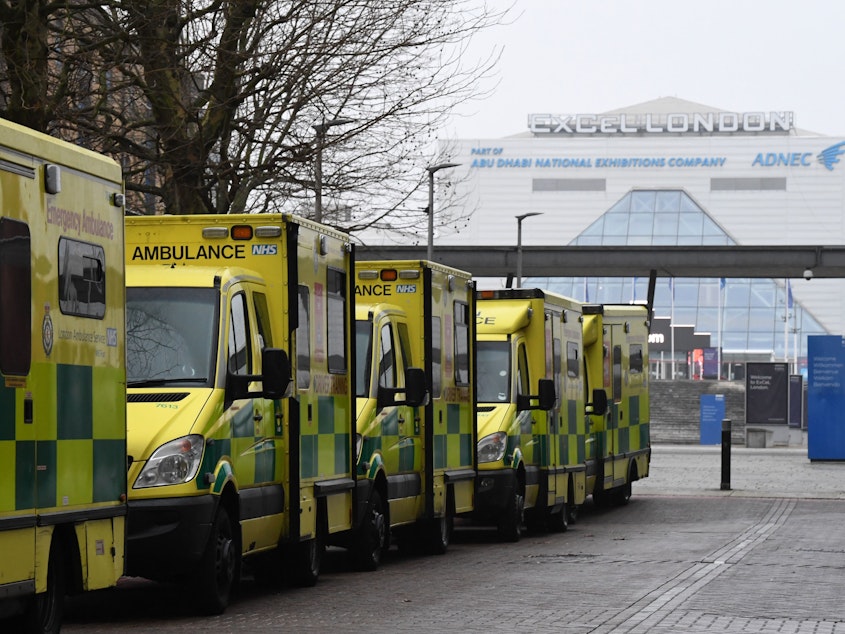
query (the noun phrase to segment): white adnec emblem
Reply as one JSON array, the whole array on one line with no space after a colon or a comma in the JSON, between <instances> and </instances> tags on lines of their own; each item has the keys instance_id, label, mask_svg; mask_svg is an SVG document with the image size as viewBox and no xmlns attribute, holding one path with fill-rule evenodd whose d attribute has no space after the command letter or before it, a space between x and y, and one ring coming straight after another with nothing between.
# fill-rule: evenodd
<instances>
[{"instance_id":1,"label":"white adnec emblem","mask_svg":"<svg viewBox=\"0 0 845 634\"><path fill-rule=\"evenodd\" d=\"M49 356L52 350L54 339L54 333L52 321L50 315L50 308L49 304L45 304L44 307L45 313L42 322L42 344L46 355Z\"/></svg>"}]
</instances>

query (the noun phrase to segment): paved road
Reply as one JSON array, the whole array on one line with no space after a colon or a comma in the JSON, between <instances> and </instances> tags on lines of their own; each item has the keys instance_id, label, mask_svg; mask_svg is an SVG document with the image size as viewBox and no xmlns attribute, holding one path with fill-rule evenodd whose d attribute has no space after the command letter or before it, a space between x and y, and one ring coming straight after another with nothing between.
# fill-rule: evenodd
<instances>
[{"instance_id":1,"label":"paved road","mask_svg":"<svg viewBox=\"0 0 845 634\"><path fill-rule=\"evenodd\" d=\"M491 530L459 527L450 551L442 557L404 557L392 550L384 565L374 573L350 573L343 551L330 551L325 572L315 588L267 590L245 581L242 593L223 616L198 619L174 589L135 579L126 579L118 589L72 600L64 632L178 632L198 628L227 632L460 632L464 633L523 632L603 633L618 632L752 632L845 633L845 463L811 463L800 449L733 449L731 457L731 491L721 491L721 454L719 448L657 446L653 452L652 477L634 484L634 496L627 506L602 511L586 505L577 524L564 534L532 535L515 544L499 544Z\"/></svg>"}]
</instances>

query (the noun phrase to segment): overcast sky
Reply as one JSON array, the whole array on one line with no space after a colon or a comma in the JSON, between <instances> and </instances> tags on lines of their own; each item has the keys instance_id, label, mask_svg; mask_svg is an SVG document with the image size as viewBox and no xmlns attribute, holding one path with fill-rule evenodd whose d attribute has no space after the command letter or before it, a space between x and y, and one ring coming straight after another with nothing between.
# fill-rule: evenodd
<instances>
[{"instance_id":1,"label":"overcast sky","mask_svg":"<svg viewBox=\"0 0 845 634\"><path fill-rule=\"evenodd\" d=\"M492 8L514 5L508 25L496 27L477 39L468 53L478 59L497 47L502 49L494 92L487 99L464 106L444 133L445 138L495 138L526 132L528 113L594 114L663 97L671 96L734 112L793 111L795 127L831 135L845 135L845 1L830 0L486 0Z\"/></svg>"}]
</instances>

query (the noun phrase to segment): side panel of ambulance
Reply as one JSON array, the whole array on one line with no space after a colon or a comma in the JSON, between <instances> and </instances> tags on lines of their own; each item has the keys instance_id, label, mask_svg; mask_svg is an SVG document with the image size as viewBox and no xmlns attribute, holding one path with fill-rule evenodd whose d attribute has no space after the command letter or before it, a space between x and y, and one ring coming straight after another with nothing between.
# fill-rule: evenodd
<instances>
[{"instance_id":1,"label":"side panel of ambulance","mask_svg":"<svg viewBox=\"0 0 845 634\"><path fill-rule=\"evenodd\" d=\"M274 581L283 573L291 573L302 586L316 583L326 538L335 533L351 530L354 482L352 471L352 399L349 379L352 251L347 238L327 228L287 215L231 215L215 216L127 218L127 339L129 478L129 524L127 566L129 573L154 579L174 579L195 589L199 607L210 614L224 611L243 562L251 564L258 581Z\"/></svg>"},{"instance_id":2,"label":"side panel of ambulance","mask_svg":"<svg viewBox=\"0 0 845 634\"><path fill-rule=\"evenodd\" d=\"M598 404L594 413L588 416L591 432L588 450L588 486L595 504L626 503L631 495L633 482L648 475L650 462L648 371L648 312L646 306L628 305L586 305L584 325L585 356L588 378L588 392L594 388L605 393L598 398L592 397Z\"/></svg>"},{"instance_id":3,"label":"side panel of ambulance","mask_svg":"<svg viewBox=\"0 0 845 634\"><path fill-rule=\"evenodd\" d=\"M356 263L357 471L362 508L369 509L364 534L355 546L358 566L369 570L376 566L392 535L403 549L422 546L425 551L440 554L448 548L454 515L473 509L474 469L474 323L474 286L470 274L425 261L381 261Z\"/></svg>"},{"instance_id":4,"label":"side panel of ambulance","mask_svg":"<svg viewBox=\"0 0 845 634\"><path fill-rule=\"evenodd\" d=\"M480 291L477 314L478 394L478 464L476 520L496 523L502 539L514 541L520 538L524 518L533 528L563 530L586 495L585 447L586 432L583 414L583 375L579 366L582 353L579 303L573 300L535 289Z\"/></svg>"},{"instance_id":5,"label":"side panel of ambulance","mask_svg":"<svg viewBox=\"0 0 845 634\"><path fill-rule=\"evenodd\" d=\"M0 361L0 483L0 615L20 621L0 624L1 631L57 632L61 625L65 594L114 586L124 570L124 531L126 511L126 444L123 213L123 193L120 166L104 157L5 121L0 121Z\"/></svg>"}]
</instances>

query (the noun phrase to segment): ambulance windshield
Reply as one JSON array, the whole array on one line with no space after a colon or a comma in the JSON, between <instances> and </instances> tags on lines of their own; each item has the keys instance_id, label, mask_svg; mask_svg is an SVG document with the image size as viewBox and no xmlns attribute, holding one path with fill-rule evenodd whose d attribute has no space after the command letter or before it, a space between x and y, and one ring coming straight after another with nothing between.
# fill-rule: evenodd
<instances>
[{"instance_id":1,"label":"ambulance windshield","mask_svg":"<svg viewBox=\"0 0 845 634\"><path fill-rule=\"evenodd\" d=\"M477 362L478 368L477 391L477 403L495 403L508 402L510 398L510 349L508 341L478 341L477 346Z\"/></svg>"},{"instance_id":2,"label":"ambulance windshield","mask_svg":"<svg viewBox=\"0 0 845 634\"><path fill-rule=\"evenodd\" d=\"M126 322L126 353L127 383L129 387L175 386L184 385L212 387L213 383L218 321L218 295L215 289L199 288L131 287L127 291Z\"/></svg>"}]
</instances>

